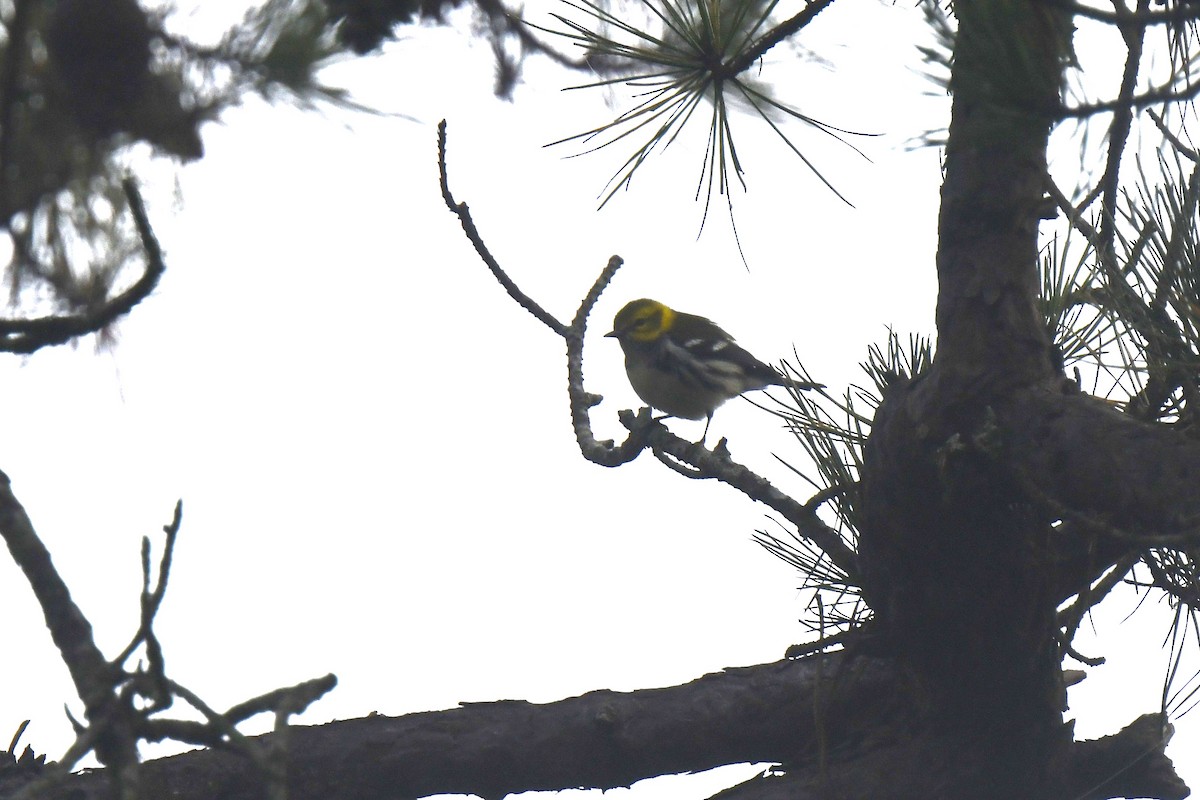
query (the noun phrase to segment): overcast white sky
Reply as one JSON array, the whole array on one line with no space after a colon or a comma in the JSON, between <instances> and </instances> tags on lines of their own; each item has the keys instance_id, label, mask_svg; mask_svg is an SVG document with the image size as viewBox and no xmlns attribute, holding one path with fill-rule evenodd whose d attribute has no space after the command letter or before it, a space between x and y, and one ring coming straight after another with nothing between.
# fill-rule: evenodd
<instances>
[{"instance_id":1,"label":"overcast white sky","mask_svg":"<svg viewBox=\"0 0 1200 800\"><path fill-rule=\"evenodd\" d=\"M419 119L306 113L252 101L203 131L208 156L179 173L180 203L169 180L146 186L152 216L169 269L158 291L119 326L120 346L98 355L92 341L3 362L4 469L109 654L117 652L136 626L140 536L157 532L181 497L185 514L168 599L157 624L171 674L217 707L330 671L340 686L300 722L417 711L504 697L548 701L599 688L628 690L681 683L718 668L774 661L804 636L799 578L749 540L765 513L726 487L686 481L649 458L615 471L586 464L577 453L568 421L562 342L507 299L475 255L437 195L434 125L448 118L452 188L470 205L493 252L528 293L565 319L613 252L627 261L597 309L585 365L589 388L607 397L592 415L600 434L620 435L615 410L639 405L624 377L618 346L599 337L621 303L646 295L718 320L761 359L776 360L797 349L815 376L835 388L863 380L856 366L891 325L902 333L932 331L938 152L905 150L906 139L944 121L948 104L913 72L919 16L910 8L860 3L826 12L804 43L830 63L803 63L796 106L841 126L886 134L863 144L872 164L797 130L856 208L842 205L772 139L742 126L750 195L738 197L740 231L751 269L744 269L719 214L698 241L699 207L690 201L701 150L682 143L601 213L594 206L613 158L562 160L569 150L541 145L595 124L610 112L602 95L558 91L577 79L532 58L512 104L491 97L491 52L452 30L429 30L327 74L368 104ZM0 583L10 657L0 662L0 734L32 718L25 742L56 757L72 739L61 705L79 706L21 575L3 562ZM1080 648L1113 658L1071 694L1082 736L1106 735L1158 705L1166 615L1149 610L1118 626L1129 604L1105 620L1102 644ZM734 457L801 497L807 489L772 457L802 458L777 423L745 402L731 402L716 415L712 436L728 436ZM1185 717L1171 751L1185 778L1200 786L1195 720ZM705 789L666 782L662 797L701 797ZM671 423L682 435L700 435L699 425Z\"/></svg>"}]
</instances>

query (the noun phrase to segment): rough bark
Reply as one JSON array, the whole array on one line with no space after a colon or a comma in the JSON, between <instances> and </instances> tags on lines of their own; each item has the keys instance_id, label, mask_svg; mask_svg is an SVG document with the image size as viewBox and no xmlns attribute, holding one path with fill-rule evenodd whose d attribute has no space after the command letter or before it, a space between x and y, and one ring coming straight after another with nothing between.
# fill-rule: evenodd
<instances>
[{"instance_id":1,"label":"rough bark","mask_svg":"<svg viewBox=\"0 0 1200 800\"><path fill-rule=\"evenodd\" d=\"M377 716L289 730L288 800L393 800L443 793L467 793L490 799L526 789L612 788L657 775L698 771L729 763L783 763L788 773L748 782L721 793L722 800L892 799L976 796L968 788L979 778L978 738L951 736L906 715L907 684L892 661L837 653L711 674L681 686L627 693L600 691L550 704L503 701L393 718ZM1065 797L1104 798L1126 795L1182 799L1187 794L1162 751L1164 737L1160 718L1148 715L1117 735L1076 744L1057 765ZM207 749L145 763L140 780L146 796L188 800L257 800L262 797L262 778L243 757ZM109 797L103 772L73 776L55 788L38 792L38 800L98 800ZM0 798L17 788L0 777Z\"/></svg>"},{"instance_id":2,"label":"rough bark","mask_svg":"<svg viewBox=\"0 0 1200 800\"><path fill-rule=\"evenodd\" d=\"M822 741L846 742L863 735L888 716L896 680L887 663L835 654L799 661L789 661L710 674L683 686L626 693L600 690L551 704L510 701L470 704L454 710L414 714L396 718L377 716L289 730L289 800L426 796L438 793L468 793L491 799L526 790L580 787L613 788L655 775L703 770L729 763L772 761L813 761L822 750ZM262 786L249 763L228 754L207 749L145 764L141 780L147 797L224 799L259 798ZM100 795L103 778L84 775L45 795L45 800L77 800Z\"/></svg>"},{"instance_id":3,"label":"rough bark","mask_svg":"<svg viewBox=\"0 0 1200 800\"><path fill-rule=\"evenodd\" d=\"M1038 224L1042 217L1047 144L1069 42L1069 18L1043 5L1025 0L956 2L959 29L952 80L954 97L939 220L937 354L931 369L914 381L893 386L877 413L866 450L863 486L865 518L860 537L860 559L868 598L891 648L922 690L911 698L933 722L922 738L972 742L971 748L955 747L956 762L942 778L954 791L926 786L929 797L1066 797L1070 781L1061 768L1071 749L1069 728L1061 723L1065 700L1055 614L1063 592L1055 546L1055 513L1030 491L1037 461L1045 431L1029 430L1029 397L1042 398L1045 424L1062 407L1064 380L1038 307Z\"/></svg>"}]
</instances>

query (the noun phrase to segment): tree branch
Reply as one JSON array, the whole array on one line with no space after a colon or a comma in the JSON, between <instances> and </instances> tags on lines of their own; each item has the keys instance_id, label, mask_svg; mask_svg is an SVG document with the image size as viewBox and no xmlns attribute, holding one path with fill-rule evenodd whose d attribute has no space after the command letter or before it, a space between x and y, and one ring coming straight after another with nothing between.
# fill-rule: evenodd
<instances>
[{"instance_id":1,"label":"tree branch","mask_svg":"<svg viewBox=\"0 0 1200 800\"><path fill-rule=\"evenodd\" d=\"M153 292L165 270L162 251L150 225L141 196L134 181L129 177L122 182L126 198L147 259L147 265L141 277L126 290L95 308L76 314L47 316L33 319L0 319L0 351L27 354L47 346L64 344L75 338L101 330L129 312Z\"/></svg>"},{"instance_id":2,"label":"tree branch","mask_svg":"<svg viewBox=\"0 0 1200 800\"><path fill-rule=\"evenodd\" d=\"M38 537L25 511L12 492L8 477L0 472L0 531L14 560L24 573L42 609L47 627L84 705L93 736L89 737L89 749L95 748L101 763L113 768L123 791L132 791L136 784L134 769L137 761L136 738L128 734L128 721L115 701L114 687L119 679L119 670L107 661L95 643L90 623L71 597L69 590L54 567L49 553Z\"/></svg>"},{"instance_id":3,"label":"tree branch","mask_svg":"<svg viewBox=\"0 0 1200 800\"><path fill-rule=\"evenodd\" d=\"M773 28L749 46L737 58L722 68L720 74L715 76L718 80L735 76L749 68L772 48L796 34L814 20L819 13L833 4L834 0L810 0L804 9L789 19Z\"/></svg>"},{"instance_id":4,"label":"tree branch","mask_svg":"<svg viewBox=\"0 0 1200 800\"><path fill-rule=\"evenodd\" d=\"M1138 421L1087 395L1031 389L1015 395L996 409L1004 435L1004 451L1026 487L1039 487L1039 495L1057 502L1056 512L1066 520L1077 518L1129 549L1200 543L1200 496L1195 491L1195 483L1200 474L1200 442L1182 435L1171 426ZM1096 563L1101 573L1108 564Z\"/></svg>"},{"instance_id":5,"label":"tree branch","mask_svg":"<svg viewBox=\"0 0 1200 800\"><path fill-rule=\"evenodd\" d=\"M631 431L644 430L648 446L692 468L695 472L690 477L715 479L736 489L751 499L765 504L796 526L800 534L825 552L832 562L853 582L857 581L857 556L836 531L817 516L817 506L799 502L777 489L767 480L731 458L724 439L711 450L698 443L689 442L673 434L664 426L656 422L645 424L642 418L633 416L629 411L620 415L621 422Z\"/></svg>"},{"instance_id":6,"label":"tree branch","mask_svg":"<svg viewBox=\"0 0 1200 800\"><path fill-rule=\"evenodd\" d=\"M49 553L38 537L24 509L14 495L8 477L0 472L0 531L14 560L26 576L43 611L48 629L70 673L81 698L90 711L99 712L106 706L106 697L111 685L112 668L94 642L91 625L71 597L70 592L54 567Z\"/></svg>"},{"instance_id":7,"label":"tree branch","mask_svg":"<svg viewBox=\"0 0 1200 800\"><path fill-rule=\"evenodd\" d=\"M1101 215L1099 227L1102 242L1107 253L1113 253L1116 221L1116 208L1122 159L1132 126L1133 112L1130 104L1135 91L1140 70L1145 34L1144 29L1121 29L1127 50L1118 97L1123 103L1113 109L1113 118L1108 132L1106 166L1099 185L1101 193ZM1147 9L1149 0L1137 0L1139 12ZM1104 260L1106 266L1112 266L1112 257Z\"/></svg>"},{"instance_id":8,"label":"tree branch","mask_svg":"<svg viewBox=\"0 0 1200 800\"><path fill-rule=\"evenodd\" d=\"M775 771L717 793L711 800L823 800L827 798L870 798L874 800L900 800L904 798L959 798L973 795L968 783L960 787L950 783L971 771L971 763L976 757L968 741L926 732L896 738L886 745L852 757L824 764L822 770ZM1180 800L1190 794L1163 753L1165 741L1161 714L1148 714L1115 735L1073 744L1059 768L1060 794L1046 795L1077 800L1107 800L1111 798L1157 798L1161 800Z\"/></svg>"},{"instance_id":9,"label":"tree branch","mask_svg":"<svg viewBox=\"0 0 1200 800\"><path fill-rule=\"evenodd\" d=\"M462 708L390 718L377 715L319 726L292 728L287 768L289 800L330 800L411 797L463 792L497 800L518 791L586 787L613 788L656 775L703 770L728 763L811 760L821 736L833 742L845 741L885 721L893 706L895 674L886 663L834 653L808 659L725 670L676 687L624 692L597 691L549 704L508 701L466 704ZM257 800L252 766L236 755L208 749L143 764L142 784L147 797L171 797L175 800ZM100 800L106 785L102 775L80 775L38 800ZM259 747L273 735L253 738Z\"/></svg>"},{"instance_id":10,"label":"tree branch","mask_svg":"<svg viewBox=\"0 0 1200 800\"><path fill-rule=\"evenodd\" d=\"M955 731L915 727L905 704L904 678L893 661L838 653L713 673L681 686L632 692L598 691L548 704L509 700L391 718L378 715L291 730L286 789L289 800L383 800L459 792L494 800L519 791L620 787L646 777L703 770L732 763L776 763L786 775L751 781L717 795L723 800L759 800L855 797L890 800L957 797L946 781L964 779L963 758L978 758L978 749ZM1087 800L1120 796L1095 789L1130 791L1131 796L1178 800L1180 783L1162 752L1161 717L1152 714L1117 735L1075 744L1057 766L1061 785L1088 788ZM253 765L239 755L205 749L144 763L140 780L147 796L187 800L259 800L262 791ZM38 795L38 800L107 800L107 777L100 772L71 776L63 784ZM268 749L276 733L251 738L255 750ZM1156 738L1147 718L1159 720ZM928 793L913 795L913 787L928 787Z\"/></svg>"},{"instance_id":11,"label":"tree branch","mask_svg":"<svg viewBox=\"0 0 1200 800\"><path fill-rule=\"evenodd\" d=\"M521 291L502 268L486 247L469 211L467 204L456 202L449 187L446 156L446 121L442 120L438 126L438 158L440 183L443 199L448 209L458 217L465 233L488 268L512 298L536 318L560 336L566 336L566 326L546 311L542 307Z\"/></svg>"},{"instance_id":12,"label":"tree branch","mask_svg":"<svg viewBox=\"0 0 1200 800\"><path fill-rule=\"evenodd\" d=\"M1142 797L1164 800L1184 800L1191 792L1177 774L1170 759L1165 755L1164 748L1171 735L1171 726L1166 723L1162 714L1145 714L1116 734L1078 743L1073 752L1071 773L1074 779L1069 796L1078 800L1107 800L1111 798Z\"/></svg>"},{"instance_id":13,"label":"tree branch","mask_svg":"<svg viewBox=\"0 0 1200 800\"><path fill-rule=\"evenodd\" d=\"M46 624L84 704L88 725L76 724L77 739L58 763L46 767L35 779L21 787L18 799L41 800L69 781L68 772L85 754L94 751L114 784L105 790L107 799L167 796L168 792L153 792L142 787L137 746L140 740L159 741L170 738L234 749L258 771L254 791L262 793L262 776L280 777L273 753L253 746L232 726L263 711L275 713L278 727L336 685L332 675L275 691L237 705L224 715L217 715L196 696L166 676L163 656L152 627L166 590L175 539L181 522L181 504L177 504L172 522L163 528L167 538L156 581L151 584L149 542L142 540L143 583L138 631L116 661L108 661L95 643L91 625L73 600L4 474L0 472L0 531L16 564L23 570L43 611ZM207 723L155 718L155 714L170 707L175 697L185 700L205 716ZM140 646L145 648L147 663L128 670L124 664Z\"/></svg>"},{"instance_id":14,"label":"tree branch","mask_svg":"<svg viewBox=\"0 0 1200 800\"><path fill-rule=\"evenodd\" d=\"M1142 10L1132 13L1126 12L1113 12L1095 8L1072 0L1040 0L1041 4L1063 10L1079 16L1123 27L1144 27L1193 21L1200 19L1200 10L1188 3L1175 3L1165 10L1159 11Z\"/></svg>"},{"instance_id":15,"label":"tree branch","mask_svg":"<svg viewBox=\"0 0 1200 800\"><path fill-rule=\"evenodd\" d=\"M597 441L592 433L589 412L603 397L587 392L583 386L583 347L588 317L598 299L624 261L618 256L613 256L587 293L569 327L554 318L515 284L491 254L469 214L466 204L455 201L449 187L446 162L446 121L441 121L438 130L439 173L443 198L449 210L459 217L466 235L489 269L514 300L549 328L566 340L568 361L568 388L573 428L582 453L591 462L614 468L631 461L649 446L658 454L665 453L696 471L695 477L714 478L773 508L798 527L800 533L825 551L835 565L849 576L856 575L855 554L835 531L819 520L814 509L797 502L745 467L732 461L724 447L724 441L711 451L699 444L689 443L677 437L651 417L649 408L636 416L626 411L620 417L630 434L622 444Z\"/></svg>"}]
</instances>

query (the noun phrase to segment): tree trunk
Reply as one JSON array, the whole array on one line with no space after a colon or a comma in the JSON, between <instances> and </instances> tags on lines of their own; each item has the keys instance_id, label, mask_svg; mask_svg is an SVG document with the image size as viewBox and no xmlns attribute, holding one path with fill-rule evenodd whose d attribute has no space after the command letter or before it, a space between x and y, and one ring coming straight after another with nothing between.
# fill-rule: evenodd
<instances>
[{"instance_id":1,"label":"tree trunk","mask_svg":"<svg viewBox=\"0 0 1200 800\"><path fill-rule=\"evenodd\" d=\"M859 539L866 594L886 643L917 688L910 698L916 716L930 721L925 739L964 742L952 764L940 763L941 787L923 796L950 798L1059 798L1067 796L1060 769L1072 740L1062 721L1065 699L1056 622L1058 595L1052 551L1053 518L1031 498L1007 458L1012 426L1025 422L1004 417L1001 410L1023 392L1059 391L1065 383L1038 307L1038 225L1042 216L1047 144L1070 44L1070 17L1029 0L971 0L954 5L960 23L951 82L954 95L939 218L937 356L928 373L889 389L873 423L863 470L864 521Z\"/></svg>"}]
</instances>

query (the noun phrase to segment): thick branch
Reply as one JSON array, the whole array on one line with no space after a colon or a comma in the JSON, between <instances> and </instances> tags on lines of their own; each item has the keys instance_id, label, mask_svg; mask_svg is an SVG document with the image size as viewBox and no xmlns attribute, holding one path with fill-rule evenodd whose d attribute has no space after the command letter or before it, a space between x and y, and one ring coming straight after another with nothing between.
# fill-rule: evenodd
<instances>
[{"instance_id":1,"label":"thick branch","mask_svg":"<svg viewBox=\"0 0 1200 800\"><path fill-rule=\"evenodd\" d=\"M69 590L53 566L50 555L38 537L24 509L14 495L8 477L0 473L0 531L14 560L26 576L43 611L50 634L90 715L102 714L108 704L114 671L93 640L91 625L71 597Z\"/></svg>"},{"instance_id":2,"label":"thick branch","mask_svg":"<svg viewBox=\"0 0 1200 800\"><path fill-rule=\"evenodd\" d=\"M26 576L43 612L47 627L84 705L91 729L83 734L102 763L113 769L118 778L122 798L135 789L136 738L129 733L129 721L114 697L113 688L119 671L104 658L94 640L90 623L71 597L69 590L54 567L49 553L37 535L24 509L14 495L8 477L0 473L0 531L14 560Z\"/></svg>"},{"instance_id":3,"label":"thick branch","mask_svg":"<svg viewBox=\"0 0 1200 800\"><path fill-rule=\"evenodd\" d=\"M1069 796L1078 800L1106 800L1110 798L1142 797L1163 800L1182 800L1190 795L1190 791L1174 770L1172 762L1163 752L1171 731L1160 714L1146 714L1116 734L1078 743L1074 750L1071 768L1073 782Z\"/></svg>"},{"instance_id":4,"label":"thick branch","mask_svg":"<svg viewBox=\"0 0 1200 800\"><path fill-rule=\"evenodd\" d=\"M1173 426L1140 422L1084 394L1065 394L1048 389L1023 391L997 409L1004 435L1004 447L1026 490L1052 504L1050 511L1066 521L1086 522L1093 529L1133 550L1158 545L1174 546L1200 543L1200 495L1194 490L1200 477L1200 441L1180 434Z\"/></svg>"},{"instance_id":5,"label":"thick branch","mask_svg":"<svg viewBox=\"0 0 1200 800\"><path fill-rule=\"evenodd\" d=\"M886 663L838 653L710 674L682 686L629 693L598 691L547 705L515 701L472 704L457 709L391 718L378 716L289 730L288 800L413 798L442 793L463 793L498 799L511 792L586 787L612 788L657 775L703 770L728 763L812 760L822 749L821 742L837 744L886 721L894 691L894 674ZM250 764L227 753L212 750L193 752L145 764L141 778L146 797L170 797L174 800L257 800L261 792ZM102 776L74 777L42 800L89 800L103 796Z\"/></svg>"},{"instance_id":6,"label":"thick branch","mask_svg":"<svg viewBox=\"0 0 1200 800\"><path fill-rule=\"evenodd\" d=\"M379 716L289 729L288 800L392 800L462 792L492 799L523 790L626 786L641 778L706 769L729 763L779 763L788 776L748 782L719 795L724 800L757 800L858 797L876 800L961 800L972 777L994 753L951 732L915 723L902 702L907 693L893 661L848 656L845 652L714 673L681 686L628 693L599 691L549 704L503 701L393 718ZM1122 789L1134 796L1178 800L1182 786L1162 751L1162 726L1145 724L1146 717L1115 736L1073 745L1056 764L1054 780L1061 787L1087 787L1089 800L1119 796L1102 792ZM246 759L219 749L192 752L144 764L140 780L147 796L187 800L259 800L260 778ZM103 772L72 776L38 800L108 800ZM254 738L259 746L268 746L275 734Z\"/></svg>"},{"instance_id":7,"label":"thick branch","mask_svg":"<svg viewBox=\"0 0 1200 800\"><path fill-rule=\"evenodd\" d=\"M851 758L827 763L822 771L805 770L761 776L716 794L711 800L824 800L828 798L868 798L882 800L978 797L970 785L970 776L979 757L971 742L928 731L898 738ZM1163 800L1182 800L1189 792L1162 751L1166 740L1160 714L1145 715L1115 735L1076 743L1058 766L1060 771L1052 779L1061 789L1057 797L1075 800L1107 800L1111 798L1159 798ZM947 785L947 778L964 781L964 786Z\"/></svg>"}]
</instances>

